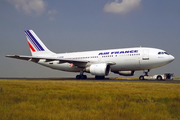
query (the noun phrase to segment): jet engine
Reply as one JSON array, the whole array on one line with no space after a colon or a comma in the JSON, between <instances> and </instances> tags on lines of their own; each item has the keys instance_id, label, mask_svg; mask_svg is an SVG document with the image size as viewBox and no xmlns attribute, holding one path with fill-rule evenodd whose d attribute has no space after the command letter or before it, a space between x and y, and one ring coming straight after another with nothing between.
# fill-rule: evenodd
<instances>
[{"instance_id":1,"label":"jet engine","mask_svg":"<svg viewBox=\"0 0 180 120\"><path fill-rule=\"evenodd\" d=\"M100 63L98 64L93 64L85 68L85 71L91 73L92 75L101 76L105 76L109 74L110 70L110 65L109 65L105 63Z\"/></svg>"},{"instance_id":2,"label":"jet engine","mask_svg":"<svg viewBox=\"0 0 180 120\"><path fill-rule=\"evenodd\" d=\"M119 72L114 72L116 73L123 76L133 76L135 72L136 71L117 71Z\"/></svg>"}]
</instances>

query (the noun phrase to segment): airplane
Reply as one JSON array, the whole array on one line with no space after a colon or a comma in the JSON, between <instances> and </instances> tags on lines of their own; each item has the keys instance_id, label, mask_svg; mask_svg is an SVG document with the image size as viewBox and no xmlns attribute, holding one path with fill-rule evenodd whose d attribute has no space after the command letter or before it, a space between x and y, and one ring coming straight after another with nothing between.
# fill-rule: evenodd
<instances>
[{"instance_id":1,"label":"airplane","mask_svg":"<svg viewBox=\"0 0 180 120\"><path fill-rule=\"evenodd\" d=\"M65 71L70 72L79 72L80 74L76 76L76 79L87 79L87 76L83 74L85 73L89 73L93 75L95 75L95 79L104 79L106 75L107 76L108 76L110 72L121 75L126 76L133 76L135 72L135 71L139 71L143 70L145 74L140 76L139 79L143 80L144 76L148 76L148 72L152 69L160 67L170 63L176 58L165 51L160 49L147 47L137 47L127 48L111 49L91 51L78 52L64 53L55 53L49 50L39 38L35 33L33 30L26 30L25 33L27 40L32 56L16 55L6 55L6 57L24 60L36 63L41 65L47 67L57 70Z\"/></svg>"}]
</instances>

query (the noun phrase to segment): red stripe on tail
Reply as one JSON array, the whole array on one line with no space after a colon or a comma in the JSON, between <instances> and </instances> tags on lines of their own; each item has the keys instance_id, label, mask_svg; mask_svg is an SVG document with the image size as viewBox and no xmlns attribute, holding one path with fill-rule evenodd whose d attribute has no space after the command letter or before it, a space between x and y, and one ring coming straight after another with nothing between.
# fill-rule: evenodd
<instances>
[{"instance_id":1,"label":"red stripe on tail","mask_svg":"<svg viewBox=\"0 0 180 120\"><path fill-rule=\"evenodd\" d=\"M30 48L34 53L35 51L35 50L32 45L28 42Z\"/></svg>"}]
</instances>

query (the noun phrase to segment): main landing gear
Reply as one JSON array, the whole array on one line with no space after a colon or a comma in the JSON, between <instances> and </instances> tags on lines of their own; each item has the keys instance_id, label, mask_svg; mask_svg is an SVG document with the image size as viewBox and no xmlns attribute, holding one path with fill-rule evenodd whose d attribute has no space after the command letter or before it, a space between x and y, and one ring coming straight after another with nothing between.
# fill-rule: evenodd
<instances>
[{"instance_id":1,"label":"main landing gear","mask_svg":"<svg viewBox=\"0 0 180 120\"><path fill-rule=\"evenodd\" d=\"M80 75L76 75L76 79L87 79L87 76L82 74L85 72L82 70L80 70ZM101 80L99 79L105 79L105 76L95 76L95 79Z\"/></svg>"},{"instance_id":2,"label":"main landing gear","mask_svg":"<svg viewBox=\"0 0 180 120\"><path fill-rule=\"evenodd\" d=\"M76 75L76 79L87 79L87 76L85 75ZM95 79L101 80L99 79L105 79L105 76L95 76Z\"/></svg>"},{"instance_id":3,"label":"main landing gear","mask_svg":"<svg viewBox=\"0 0 180 120\"><path fill-rule=\"evenodd\" d=\"M145 80L144 77L144 76L148 76L148 72L151 70L147 69L149 70L144 70L144 74L146 75L141 75L139 78L139 80Z\"/></svg>"},{"instance_id":4,"label":"main landing gear","mask_svg":"<svg viewBox=\"0 0 180 120\"><path fill-rule=\"evenodd\" d=\"M80 75L76 75L76 79L87 79L87 76L85 75L83 75L83 70L81 70L80 73Z\"/></svg>"},{"instance_id":5,"label":"main landing gear","mask_svg":"<svg viewBox=\"0 0 180 120\"><path fill-rule=\"evenodd\" d=\"M76 75L76 79L87 79L87 76L85 75Z\"/></svg>"},{"instance_id":6,"label":"main landing gear","mask_svg":"<svg viewBox=\"0 0 180 120\"><path fill-rule=\"evenodd\" d=\"M95 76L95 79L105 79L105 76Z\"/></svg>"}]
</instances>

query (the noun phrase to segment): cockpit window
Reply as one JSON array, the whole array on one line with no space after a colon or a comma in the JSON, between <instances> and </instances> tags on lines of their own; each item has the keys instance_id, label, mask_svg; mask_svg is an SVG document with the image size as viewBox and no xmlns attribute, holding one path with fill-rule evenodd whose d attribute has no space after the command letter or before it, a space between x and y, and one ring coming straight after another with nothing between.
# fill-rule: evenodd
<instances>
[{"instance_id":1,"label":"cockpit window","mask_svg":"<svg viewBox=\"0 0 180 120\"><path fill-rule=\"evenodd\" d=\"M164 54L169 55L167 52L158 52L158 55L160 55Z\"/></svg>"},{"instance_id":2,"label":"cockpit window","mask_svg":"<svg viewBox=\"0 0 180 120\"><path fill-rule=\"evenodd\" d=\"M158 52L159 56L161 54L164 54L164 52Z\"/></svg>"},{"instance_id":3,"label":"cockpit window","mask_svg":"<svg viewBox=\"0 0 180 120\"><path fill-rule=\"evenodd\" d=\"M169 55L167 52L163 52L168 55Z\"/></svg>"}]
</instances>

